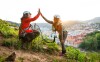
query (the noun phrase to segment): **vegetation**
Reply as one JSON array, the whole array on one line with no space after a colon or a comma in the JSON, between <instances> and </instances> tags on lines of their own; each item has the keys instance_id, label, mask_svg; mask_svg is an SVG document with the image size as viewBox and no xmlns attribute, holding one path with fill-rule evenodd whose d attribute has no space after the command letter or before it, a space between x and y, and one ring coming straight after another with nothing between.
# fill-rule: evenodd
<instances>
[{"instance_id":1,"label":"vegetation","mask_svg":"<svg viewBox=\"0 0 100 62\"><path fill-rule=\"evenodd\" d=\"M13 27L13 25L5 21L0 19L0 33L2 33L3 37L8 38L12 37L17 36L18 32L19 31L16 31Z\"/></svg>"},{"instance_id":2,"label":"vegetation","mask_svg":"<svg viewBox=\"0 0 100 62\"><path fill-rule=\"evenodd\" d=\"M58 45L55 43L46 43L49 42L52 42L48 39L44 39L48 42L46 42L39 36L40 37L38 37L32 41L32 43L25 46L26 47L28 48L25 50L30 50L34 52L40 52L45 53L50 55L48 57L47 55L48 61L49 62L76 62L74 61L81 62L100 62L100 53L96 52L83 52L76 48L72 47L68 46L70 47L66 47L66 53L63 58L64 59L59 59L54 57L50 57L52 53L52 55L57 55L60 51L61 50L59 46L60 45ZM7 21L0 20L0 35L1 33L4 38L2 41L2 45L11 48L9 47L13 47L15 49L21 50L22 48L21 49L22 44L20 40L18 40L18 30L13 29L15 28L10 28L14 26L12 25L11 24L6 22ZM84 42L80 45L80 49L81 48L88 50L99 50L100 48L100 32L98 31L88 34L84 39ZM4 60L4 59L1 55L0 57L0 62L3 62ZM21 57L17 58L20 60L19 62L23 61L25 59ZM38 62L39 62L37 59L33 61Z\"/></svg>"},{"instance_id":3,"label":"vegetation","mask_svg":"<svg viewBox=\"0 0 100 62\"><path fill-rule=\"evenodd\" d=\"M0 62L4 62L4 58L0 56Z\"/></svg>"},{"instance_id":4,"label":"vegetation","mask_svg":"<svg viewBox=\"0 0 100 62\"><path fill-rule=\"evenodd\" d=\"M100 60L100 54L96 52L81 52L80 50L73 47L68 47L66 48L67 54L66 52L65 56L68 62L76 62L74 61L83 62L99 62Z\"/></svg>"},{"instance_id":5,"label":"vegetation","mask_svg":"<svg viewBox=\"0 0 100 62\"><path fill-rule=\"evenodd\" d=\"M87 34L83 40L83 41L80 45L79 47L86 50L91 50L95 51L100 50L100 31L97 31Z\"/></svg>"}]
</instances>

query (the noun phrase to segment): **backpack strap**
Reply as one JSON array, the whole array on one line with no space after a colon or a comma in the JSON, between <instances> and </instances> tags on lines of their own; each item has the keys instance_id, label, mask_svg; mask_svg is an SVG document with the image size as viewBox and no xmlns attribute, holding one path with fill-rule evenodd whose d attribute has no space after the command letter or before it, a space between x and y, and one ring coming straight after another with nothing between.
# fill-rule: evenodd
<instances>
[{"instance_id":1,"label":"backpack strap","mask_svg":"<svg viewBox=\"0 0 100 62\"><path fill-rule=\"evenodd\" d=\"M26 28L22 30L21 28L22 32L21 30L21 35L25 36L27 33L25 31L29 29L31 26L31 25Z\"/></svg>"}]
</instances>

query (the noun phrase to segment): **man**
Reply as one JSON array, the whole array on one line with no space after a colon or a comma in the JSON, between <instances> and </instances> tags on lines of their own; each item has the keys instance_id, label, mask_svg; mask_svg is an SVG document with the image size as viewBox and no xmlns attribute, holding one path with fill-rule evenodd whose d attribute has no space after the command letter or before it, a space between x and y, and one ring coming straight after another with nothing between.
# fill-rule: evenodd
<instances>
[{"instance_id":1,"label":"man","mask_svg":"<svg viewBox=\"0 0 100 62\"><path fill-rule=\"evenodd\" d=\"M39 8L38 13L35 17L31 18L31 13L28 11L23 12L23 15L21 19L21 24L19 28L19 39L21 39L22 43L23 46L25 42L26 44L26 42L29 43L30 42L38 36L39 36L40 33L38 31L30 29L30 25L31 27L30 23L37 20L40 15L40 10Z\"/></svg>"}]
</instances>

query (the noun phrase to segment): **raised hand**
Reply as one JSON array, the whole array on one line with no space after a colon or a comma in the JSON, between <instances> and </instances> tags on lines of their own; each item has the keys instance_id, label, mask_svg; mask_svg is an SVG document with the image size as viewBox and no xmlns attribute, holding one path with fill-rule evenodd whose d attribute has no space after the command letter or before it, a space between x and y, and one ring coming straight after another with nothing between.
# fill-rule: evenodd
<instances>
[{"instance_id":1,"label":"raised hand","mask_svg":"<svg viewBox=\"0 0 100 62\"><path fill-rule=\"evenodd\" d=\"M38 10L38 13L42 13L40 11L40 7Z\"/></svg>"},{"instance_id":2,"label":"raised hand","mask_svg":"<svg viewBox=\"0 0 100 62\"><path fill-rule=\"evenodd\" d=\"M42 13L40 12L41 15L43 19L47 22L51 24L53 24L53 21L49 20L45 17L44 17Z\"/></svg>"}]
</instances>

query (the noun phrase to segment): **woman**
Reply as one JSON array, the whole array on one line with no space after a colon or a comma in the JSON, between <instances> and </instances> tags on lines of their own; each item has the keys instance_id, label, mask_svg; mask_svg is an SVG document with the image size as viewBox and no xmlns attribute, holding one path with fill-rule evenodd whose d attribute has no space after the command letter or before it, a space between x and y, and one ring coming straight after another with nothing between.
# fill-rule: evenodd
<instances>
[{"instance_id":1,"label":"woman","mask_svg":"<svg viewBox=\"0 0 100 62\"><path fill-rule=\"evenodd\" d=\"M52 24L53 31L57 31L59 33L59 37L62 47L62 54L61 55L65 54L66 52L66 50L64 46L64 43L67 37L67 32L61 22L60 17L59 15L55 15L54 18L54 20L52 21L49 20L44 17L42 13L41 14L42 18L47 22L51 24Z\"/></svg>"},{"instance_id":2,"label":"woman","mask_svg":"<svg viewBox=\"0 0 100 62\"><path fill-rule=\"evenodd\" d=\"M19 28L19 39L21 39L23 43L28 42L30 42L34 39L39 35L39 32L35 30L30 29L30 25L31 27L30 22L36 21L34 20L38 20L37 19L40 15L40 10L39 8L38 13L35 17L31 18L31 13L28 11L23 12L23 15L21 19L21 24Z\"/></svg>"}]
</instances>

